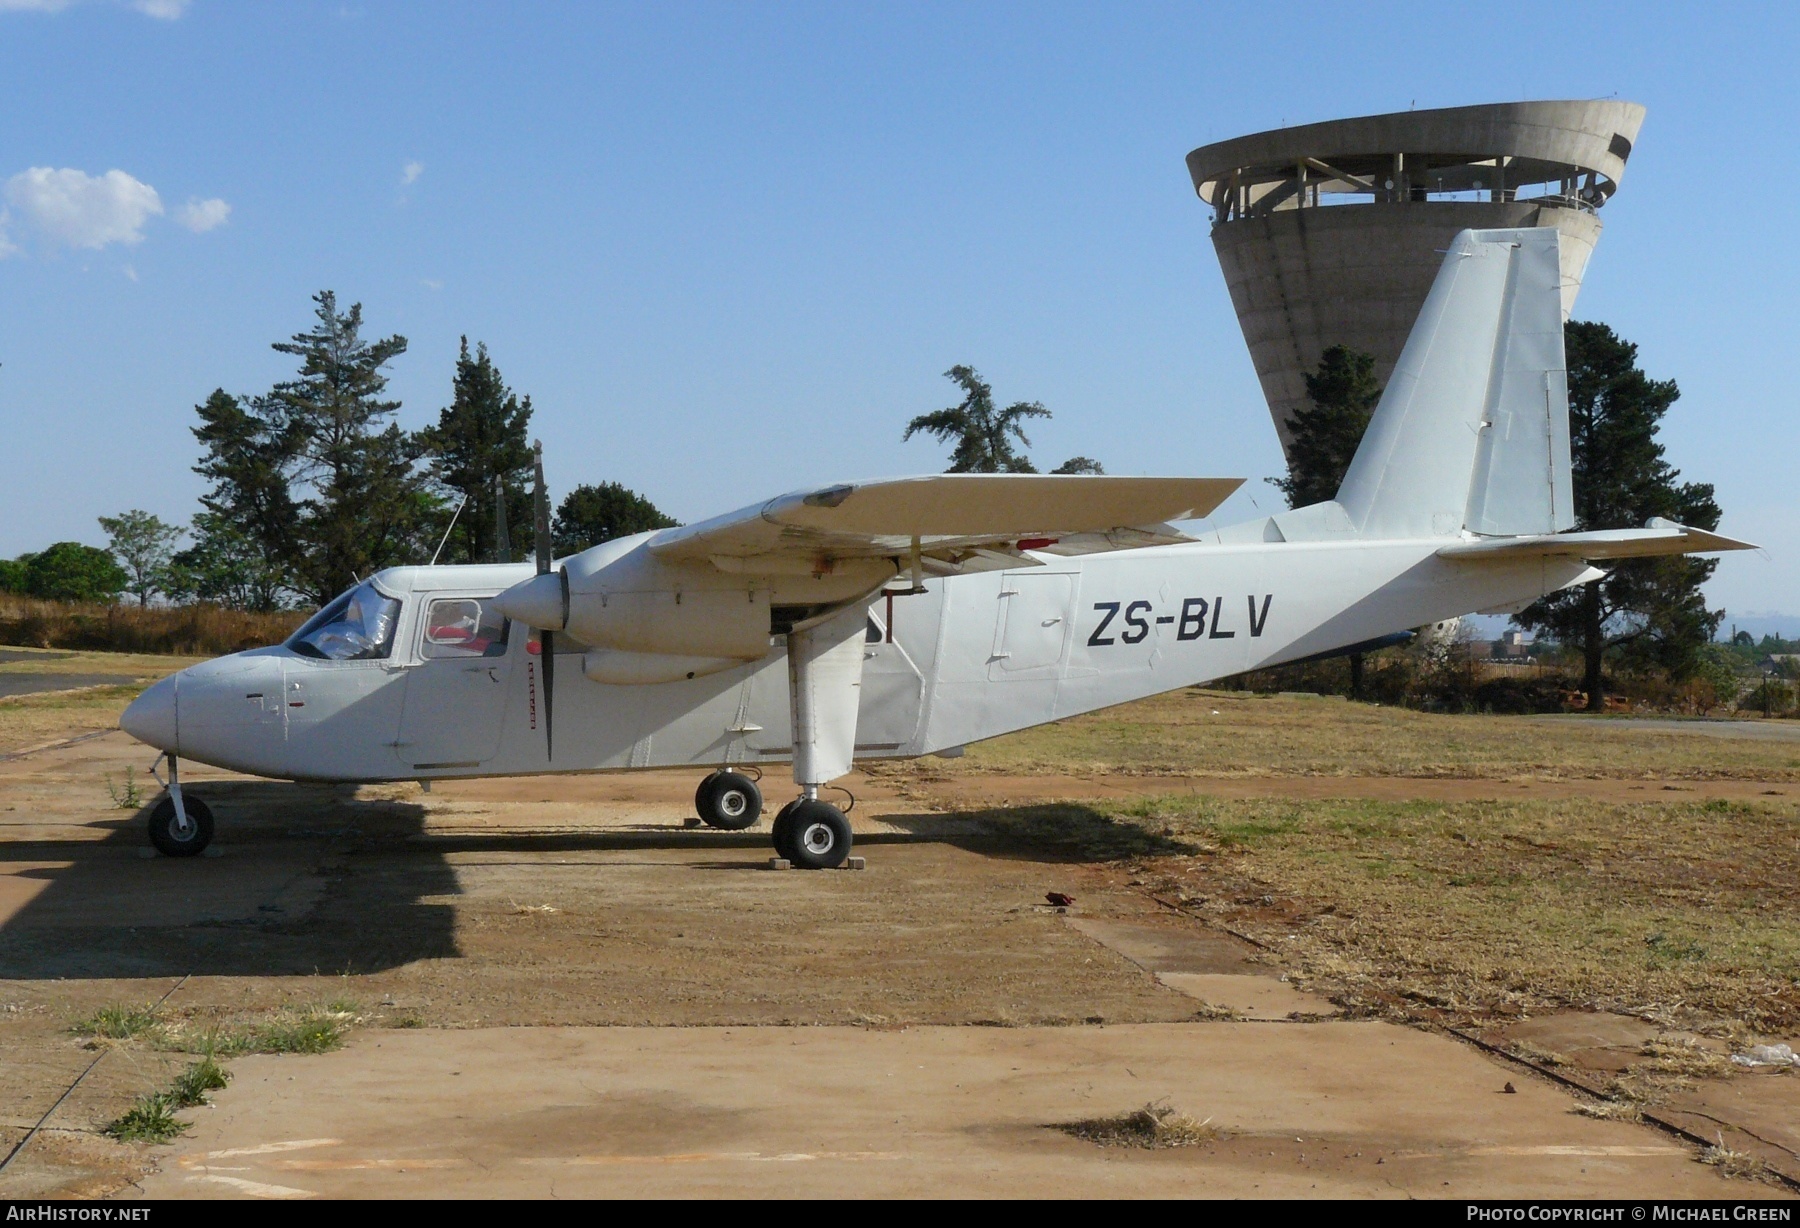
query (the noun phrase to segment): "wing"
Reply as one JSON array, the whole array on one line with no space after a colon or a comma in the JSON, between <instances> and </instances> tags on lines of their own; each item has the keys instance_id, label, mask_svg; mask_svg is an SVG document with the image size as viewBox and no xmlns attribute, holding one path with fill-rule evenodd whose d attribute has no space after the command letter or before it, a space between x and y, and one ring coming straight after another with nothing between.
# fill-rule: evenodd
<instances>
[{"instance_id":1,"label":"wing","mask_svg":"<svg viewBox=\"0 0 1800 1228\"><path fill-rule=\"evenodd\" d=\"M668 561L707 561L726 571L766 571L781 558L809 570L820 560L908 558L916 548L926 569L940 574L1020 565L1025 550L1079 554L1190 540L1164 521L1208 515L1242 483L1242 479L1154 478L1075 475L957 475L878 480L792 493L720 517L659 533L648 545L653 554Z\"/></svg>"},{"instance_id":2,"label":"wing","mask_svg":"<svg viewBox=\"0 0 1800 1228\"><path fill-rule=\"evenodd\" d=\"M1645 528L1578 532L1457 542L1437 550L1439 557L1462 560L1501 559L1560 556L1590 560L1601 560L1752 549L1758 548L1751 544L1654 517Z\"/></svg>"}]
</instances>

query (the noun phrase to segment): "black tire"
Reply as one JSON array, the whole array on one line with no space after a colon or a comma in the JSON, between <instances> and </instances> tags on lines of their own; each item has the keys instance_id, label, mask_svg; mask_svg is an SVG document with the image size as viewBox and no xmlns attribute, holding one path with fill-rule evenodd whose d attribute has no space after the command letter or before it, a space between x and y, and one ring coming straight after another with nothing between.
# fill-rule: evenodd
<instances>
[{"instance_id":1,"label":"black tire","mask_svg":"<svg viewBox=\"0 0 1800 1228\"><path fill-rule=\"evenodd\" d=\"M713 773L703 780L696 794L696 811L702 821L713 828L734 831L746 829L754 825L761 816L763 801L759 786L748 777L738 773L724 770Z\"/></svg>"},{"instance_id":2,"label":"black tire","mask_svg":"<svg viewBox=\"0 0 1800 1228\"><path fill-rule=\"evenodd\" d=\"M843 865L851 850L852 834L848 820L837 808L821 801L801 799L784 812L786 823L782 841L778 848L783 856L799 869L831 869Z\"/></svg>"},{"instance_id":3,"label":"black tire","mask_svg":"<svg viewBox=\"0 0 1800 1228\"><path fill-rule=\"evenodd\" d=\"M164 855L171 857L190 857L199 855L210 843L214 834L214 817L205 802L189 794L184 794L183 801L189 824L189 831L177 831L173 798L166 796L153 807L149 821L149 833L152 844Z\"/></svg>"},{"instance_id":4,"label":"black tire","mask_svg":"<svg viewBox=\"0 0 1800 1228\"><path fill-rule=\"evenodd\" d=\"M805 799L795 799L782 807L772 822L771 832L773 844L778 855L791 860L789 856L788 840L790 835L790 822L793 811Z\"/></svg>"}]
</instances>

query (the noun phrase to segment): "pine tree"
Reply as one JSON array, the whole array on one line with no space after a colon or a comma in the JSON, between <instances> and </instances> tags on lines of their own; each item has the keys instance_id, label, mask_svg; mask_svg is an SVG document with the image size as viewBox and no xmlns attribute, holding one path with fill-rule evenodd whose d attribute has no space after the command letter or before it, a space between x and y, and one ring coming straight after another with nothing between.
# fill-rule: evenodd
<instances>
[{"instance_id":1,"label":"pine tree","mask_svg":"<svg viewBox=\"0 0 1800 1228\"><path fill-rule=\"evenodd\" d=\"M1013 440L1031 446L1020 424L1028 417L1051 418L1051 412L1038 402L1017 402L1003 410L995 407L990 386L968 365L958 365L943 374L964 389L964 399L958 405L913 418L903 434L903 441L922 431L944 442L957 441L948 473L1037 473L1029 458L1014 451Z\"/></svg>"},{"instance_id":2,"label":"pine tree","mask_svg":"<svg viewBox=\"0 0 1800 1228\"><path fill-rule=\"evenodd\" d=\"M470 562L513 561L499 558L496 525L497 484L503 494L508 525L526 525L531 517L532 454L527 437L532 408L529 396L521 400L507 386L481 343L472 357L467 338L463 338L454 378L452 404L441 411L438 423L420 434L436 480L466 498L442 560ZM529 541L529 532L508 534L510 540Z\"/></svg>"},{"instance_id":3,"label":"pine tree","mask_svg":"<svg viewBox=\"0 0 1800 1228\"><path fill-rule=\"evenodd\" d=\"M290 456L288 480L303 489L288 557L289 583L312 601L324 603L339 591L385 566L423 561L431 555L431 528L441 525L442 506L414 466L422 450L416 438L391 421L401 403L382 399L388 381L383 368L407 349L406 338L396 335L372 342L363 341L361 304L340 314L332 291L316 294L316 326L272 348L301 360L299 377L276 385L255 407Z\"/></svg>"},{"instance_id":4,"label":"pine tree","mask_svg":"<svg viewBox=\"0 0 1800 1228\"><path fill-rule=\"evenodd\" d=\"M298 511L289 487L288 469L294 459L292 442L278 423L219 388L195 409L202 423L192 431L206 452L194 471L214 483L193 522L194 544L172 559L172 596L216 601L236 608L273 609L290 583L297 546L295 528Z\"/></svg>"},{"instance_id":5,"label":"pine tree","mask_svg":"<svg viewBox=\"0 0 1800 1228\"><path fill-rule=\"evenodd\" d=\"M1317 371L1304 375L1310 407L1301 408L1289 420L1288 475L1283 479L1272 479L1294 509L1334 499L1383 392L1374 375L1374 356L1336 344L1324 350ZM1351 697L1361 698L1364 680L1364 655L1359 652L1349 654Z\"/></svg>"},{"instance_id":6,"label":"pine tree","mask_svg":"<svg viewBox=\"0 0 1800 1228\"><path fill-rule=\"evenodd\" d=\"M1304 375L1310 407L1299 408L1289 420L1288 475L1273 481L1294 509L1334 499L1383 392L1374 375L1374 356L1335 344L1322 353L1317 372Z\"/></svg>"},{"instance_id":7,"label":"pine tree","mask_svg":"<svg viewBox=\"0 0 1800 1228\"><path fill-rule=\"evenodd\" d=\"M1650 517L1663 517L1698 528L1715 529L1721 516L1711 484L1680 483L1656 438L1662 419L1680 395L1674 380L1651 380L1637 365L1637 347L1603 324L1573 321L1565 327L1575 508L1579 529L1640 528ZM1724 612L1707 610L1701 588L1718 561L1679 557L1619 562L1603 580L1551 595L1516 616L1515 621L1581 650L1590 711L1603 708L1607 660L1631 666L1655 666L1680 679L1695 669Z\"/></svg>"},{"instance_id":8,"label":"pine tree","mask_svg":"<svg viewBox=\"0 0 1800 1228\"><path fill-rule=\"evenodd\" d=\"M242 594L261 605L272 583L311 602L321 603L382 567L428 559L446 511L415 464L423 451L419 441L392 421L400 402L384 399L387 364L406 350L406 339L396 335L372 343L363 341L360 303L340 314L332 291L315 295L315 327L271 348L301 360L297 378L277 384L269 393L246 401L219 390L197 409L202 423L193 431L207 451L196 471L212 480L194 551L182 555L190 578L206 573L210 590ZM239 569L228 578L217 567Z\"/></svg>"}]
</instances>

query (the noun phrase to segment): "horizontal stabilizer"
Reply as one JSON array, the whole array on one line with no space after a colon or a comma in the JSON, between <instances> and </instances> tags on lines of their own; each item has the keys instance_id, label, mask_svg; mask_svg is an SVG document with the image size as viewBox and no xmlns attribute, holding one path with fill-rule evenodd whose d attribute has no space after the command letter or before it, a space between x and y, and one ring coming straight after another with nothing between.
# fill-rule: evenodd
<instances>
[{"instance_id":1,"label":"horizontal stabilizer","mask_svg":"<svg viewBox=\"0 0 1800 1228\"><path fill-rule=\"evenodd\" d=\"M1565 557L1589 560L1604 560L1755 549L1755 545L1657 518L1644 528L1577 532L1558 534L1462 541L1441 548L1435 553L1442 558L1472 561L1487 559L1510 560L1533 557Z\"/></svg>"},{"instance_id":2,"label":"horizontal stabilizer","mask_svg":"<svg viewBox=\"0 0 1800 1228\"><path fill-rule=\"evenodd\" d=\"M791 494L697 524L663 531L650 540L649 549L663 560L709 561L732 570L755 571L776 559L905 557L916 539L921 554L942 562L982 552L1055 549L1060 553L1092 553L1181 539L1163 522L1208 515L1242 483L1242 479L1173 478L1112 476L947 474L839 485Z\"/></svg>"}]
</instances>

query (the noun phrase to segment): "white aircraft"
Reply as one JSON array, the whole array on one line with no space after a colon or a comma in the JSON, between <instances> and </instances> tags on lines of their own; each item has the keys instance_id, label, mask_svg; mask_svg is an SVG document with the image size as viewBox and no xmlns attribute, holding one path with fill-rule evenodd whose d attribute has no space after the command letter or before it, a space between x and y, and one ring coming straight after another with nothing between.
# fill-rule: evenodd
<instances>
[{"instance_id":1,"label":"white aircraft","mask_svg":"<svg viewBox=\"0 0 1800 1228\"><path fill-rule=\"evenodd\" d=\"M761 766L789 761L799 794L772 823L776 852L798 867L841 866L852 844L844 814L819 796L857 760L951 754L970 742L1245 671L1389 639L1400 631L1474 612L1516 611L1542 595L1601 577L1594 560L1748 548L1747 544L1661 520L1640 529L1574 532L1556 230L1464 231L1453 243L1336 499L1217 530L1182 532L1166 522L1208 516L1242 480L1013 475L944 475L843 484L789 494L712 520L608 542L551 565L540 463L535 565L397 567L376 574L322 609L283 644L205 662L154 684L125 711L122 728L167 755L170 788L151 815L151 840L169 856L200 853L214 831L209 808L179 787L178 756L273 779L360 782L709 766L695 803L707 824L741 830L759 819Z\"/></svg>"}]
</instances>

